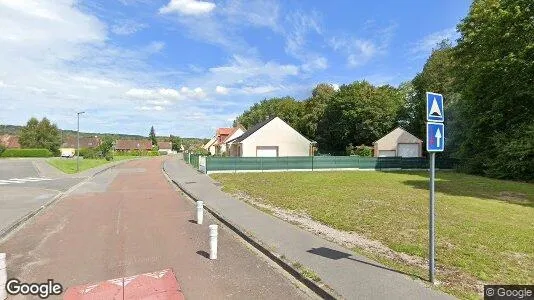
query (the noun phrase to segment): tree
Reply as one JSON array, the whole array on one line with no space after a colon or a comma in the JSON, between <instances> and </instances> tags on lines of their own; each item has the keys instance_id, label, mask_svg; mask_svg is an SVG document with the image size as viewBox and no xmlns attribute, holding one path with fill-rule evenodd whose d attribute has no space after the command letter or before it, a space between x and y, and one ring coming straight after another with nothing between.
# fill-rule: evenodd
<instances>
[{"instance_id":1,"label":"tree","mask_svg":"<svg viewBox=\"0 0 534 300\"><path fill-rule=\"evenodd\" d=\"M153 146L157 146L157 142L155 130L153 126L152 125L150 131L149 136L150 140L151 138L152 144Z\"/></svg>"},{"instance_id":2,"label":"tree","mask_svg":"<svg viewBox=\"0 0 534 300\"><path fill-rule=\"evenodd\" d=\"M22 148L44 148L49 150L56 155L59 154L59 150L61 143L61 139L58 127L50 122L47 118L43 118L40 122L35 118L31 118L27 123L21 130L19 141Z\"/></svg>"},{"instance_id":3,"label":"tree","mask_svg":"<svg viewBox=\"0 0 534 300\"><path fill-rule=\"evenodd\" d=\"M279 117L289 124L289 125L298 130L301 121L303 110L302 102L297 101L291 97L284 97L282 98L277 98L265 99L260 102L255 104L236 119L235 123L243 125L245 128L249 128L265 120L270 117Z\"/></svg>"},{"instance_id":4,"label":"tree","mask_svg":"<svg viewBox=\"0 0 534 300\"><path fill-rule=\"evenodd\" d=\"M325 83L318 84L313 90L311 97L304 101L304 111L301 123L299 127L304 135L310 139L316 140L317 129L317 125L319 121L322 117L325 109L328 103L332 98L336 91L332 85Z\"/></svg>"},{"instance_id":5,"label":"tree","mask_svg":"<svg viewBox=\"0 0 534 300\"><path fill-rule=\"evenodd\" d=\"M113 159L113 151L112 153L114 140L111 136L104 136L100 145L98 148L99 153L100 151L100 156L109 160Z\"/></svg>"},{"instance_id":6,"label":"tree","mask_svg":"<svg viewBox=\"0 0 534 300\"><path fill-rule=\"evenodd\" d=\"M458 26L461 36L453 53L456 64L457 85L462 98L458 106L458 119L462 120L462 129L459 133L462 140L458 154L466 171L495 177L528 180L534 179L534 129L534 51L534 8L531 0L476 0L472 3L468 15Z\"/></svg>"},{"instance_id":7,"label":"tree","mask_svg":"<svg viewBox=\"0 0 534 300\"><path fill-rule=\"evenodd\" d=\"M339 91L334 95L325 108L323 117L319 122L317 129L317 138L319 149L323 152L344 153L347 146L351 144L356 145L370 145L377 139L391 130L396 126L397 117L404 101L403 96L397 89L388 85L376 87L365 81L362 81L351 84L341 86Z\"/></svg>"},{"instance_id":8,"label":"tree","mask_svg":"<svg viewBox=\"0 0 534 300\"><path fill-rule=\"evenodd\" d=\"M172 150L177 152L181 151L182 140L181 139L179 136L176 136L170 135L170 139L169 139L172 144Z\"/></svg>"}]
</instances>

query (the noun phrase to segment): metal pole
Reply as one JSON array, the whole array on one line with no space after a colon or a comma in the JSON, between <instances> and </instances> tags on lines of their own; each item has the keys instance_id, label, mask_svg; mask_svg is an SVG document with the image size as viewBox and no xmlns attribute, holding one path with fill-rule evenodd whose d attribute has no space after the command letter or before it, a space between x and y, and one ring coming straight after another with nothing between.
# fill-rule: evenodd
<instances>
[{"instance_id":1,"label":"metal pole","mask_svg":"<svg viewBox=\"0 0 534 300\"><path fill-rule=\"evenodd\" d=\"M77 155L76 160L77 172L79 172L79 158L80 154L79 149L79 124L80 114L78 111L77 116Z\"/></svg>"},{"instance_id":2,"label":"metal pole","mask_svg":"<svg viewBox=\"0 0 534 300\"><path fill-rule=\"evenodd\" d=\"M430 192L429 215L429 281L434 285L435 273L435 191L435 154L433 151L430 155Z\"/></svg>"}]
</instances>

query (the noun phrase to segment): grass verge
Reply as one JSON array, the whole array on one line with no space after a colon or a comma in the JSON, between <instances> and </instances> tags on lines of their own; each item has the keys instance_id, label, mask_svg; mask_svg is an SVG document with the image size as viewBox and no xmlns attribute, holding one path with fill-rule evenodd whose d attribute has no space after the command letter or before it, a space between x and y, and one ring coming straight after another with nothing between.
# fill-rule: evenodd
<instances>
[{"instance_id":1,"label":"grass verge","mask_svg":"<svg viewBox=\"0 0 534 300\"><path fill-rule=\"evenodd\" d=\"M438 172L436 185L437 265L437 278L442 284L440 288L461 298L477 297L483 283L531 284L534 280L534 192L534 184L496 180L453 172ZM225 191L233 193L242 192L259 201L284 209L304 212L319 222L340 230L356 232L370 239L379 241L394 251L427 259L428 231L428 177L426 172L289 172L277 173L212 174L212 177L222 183ZM391 267L414 276L426 278L426 270L382 257L377 253L359 252Z\"/></svg>"},{"instance_id":2,"label":"grass verge","mask_svg":"<svg viewBox=\"0 0 534 300\"><path fill-rule=\"evenodd\" d=\"M70 174L77 173L77 163L75 158L53 158L46 161L53 166L65 173ZM113 160L109 161L102 159L79 159L79 166L80 172L93 168L106 164L114 162L128 159L135 158L134 156L115 156Z\"/></svg>"}]
</instances>

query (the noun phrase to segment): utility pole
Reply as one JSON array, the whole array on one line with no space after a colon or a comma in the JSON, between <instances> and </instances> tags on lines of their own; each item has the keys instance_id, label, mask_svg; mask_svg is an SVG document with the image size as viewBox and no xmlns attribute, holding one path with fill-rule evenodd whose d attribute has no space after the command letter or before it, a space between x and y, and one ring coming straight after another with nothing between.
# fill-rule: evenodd
<instances>
[{"instance_id":1,"label":"utility pole","mask_svg":"<svg viewBox=\"0 0 534 300\"><path fill-rule=\"evenodd\" d=\"M86 112L83 111L81 112L77 112L77 153L76 160L77 172L79 172L79 161L80 151L79 134L79 125L80 115Z\"/></svg>"}]
</instances>

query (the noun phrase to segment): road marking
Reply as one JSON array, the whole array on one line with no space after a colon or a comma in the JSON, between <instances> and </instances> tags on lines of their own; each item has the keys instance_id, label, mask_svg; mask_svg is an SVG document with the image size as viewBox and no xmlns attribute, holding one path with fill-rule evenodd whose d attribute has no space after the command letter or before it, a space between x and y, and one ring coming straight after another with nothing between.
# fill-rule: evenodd
<instances>
[{"instance_id":1,"label":"road marking","mask_svg":"<svg viewBox=\"0 0 534 300\"><path fill-rule=\"evenodd\" d=\"M16 184L31 182L48 181L53 179L45 178L28 177L26 178L15 178L0 180L0 185L4 185L11 184L15 183Z\"/></svg>"}]
</instances>

